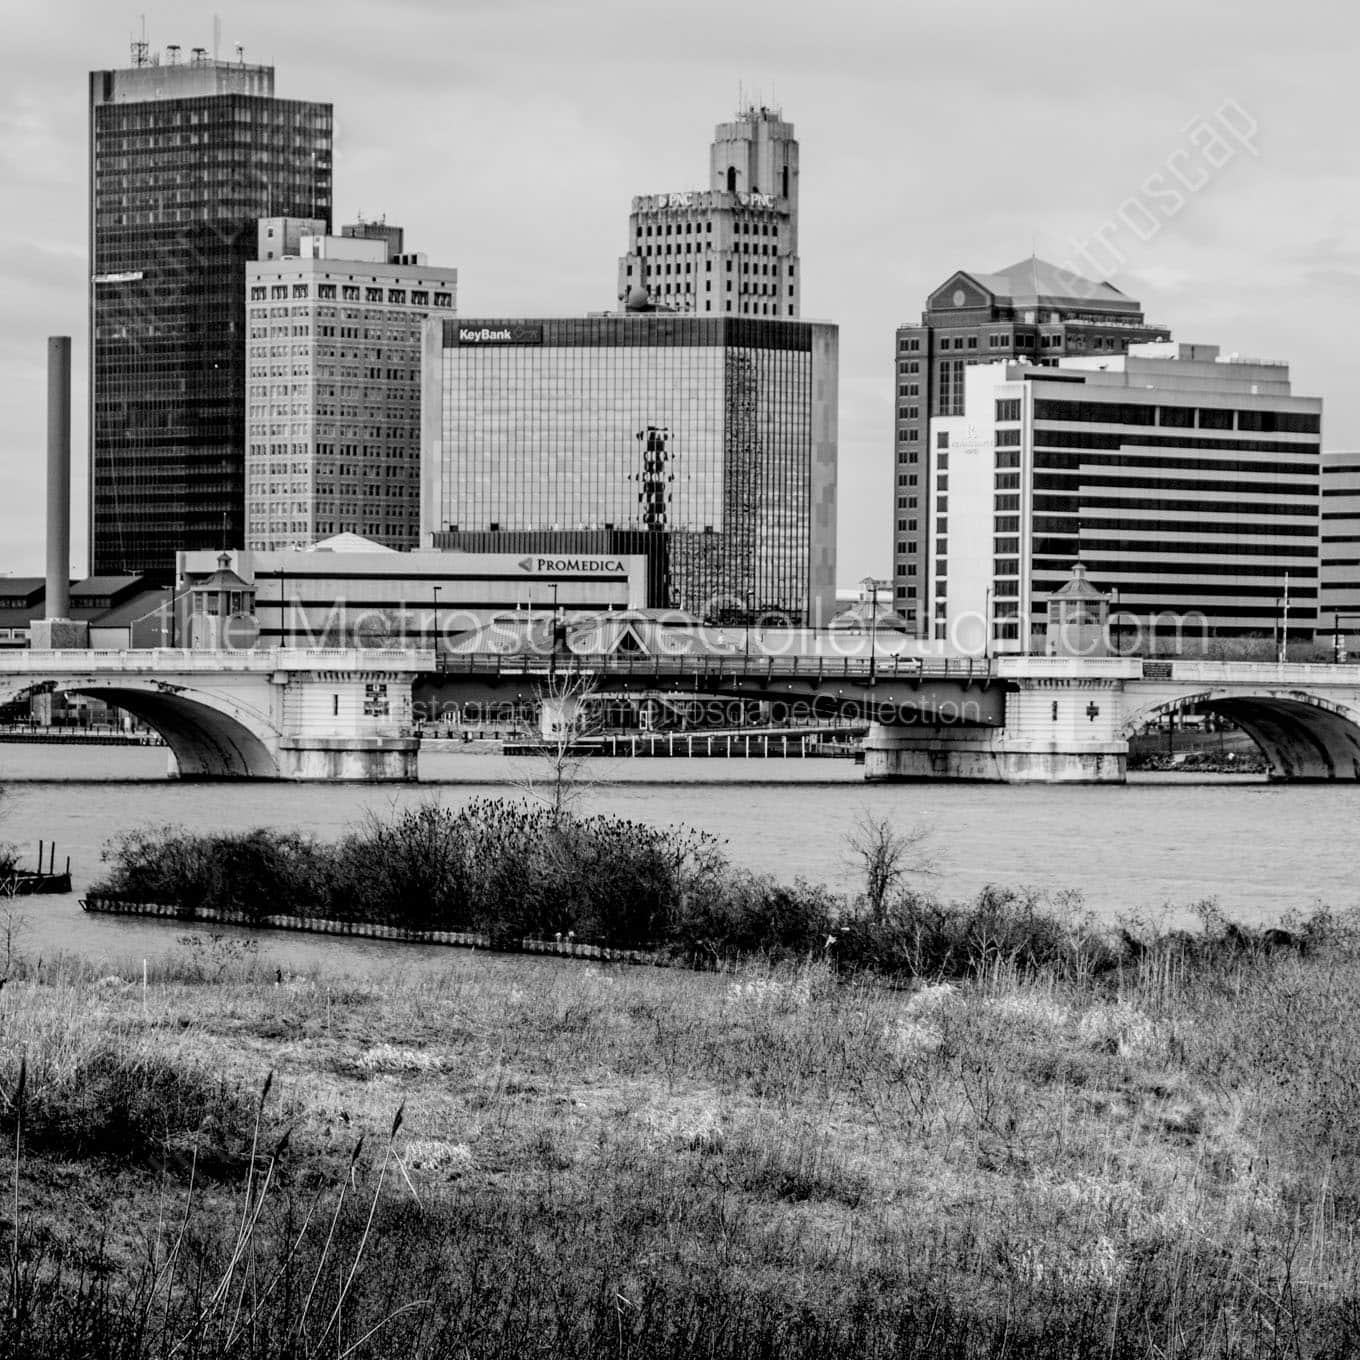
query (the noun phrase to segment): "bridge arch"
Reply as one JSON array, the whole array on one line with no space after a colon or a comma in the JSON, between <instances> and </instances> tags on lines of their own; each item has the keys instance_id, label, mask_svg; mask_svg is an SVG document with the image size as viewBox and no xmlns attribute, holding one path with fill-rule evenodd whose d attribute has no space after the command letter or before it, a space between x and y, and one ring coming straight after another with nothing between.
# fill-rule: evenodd
<instances>
[{"instance_id":1,"label":"bridge arch","mask_svg":"<svg viewBox=\"0 0 1360 1360\"><path fill-rule=\"evenodd\" d=\"M1216 688L1189 691L1156 701L1128 714L1121 732L1125 738L1167 715L1189 712L1219 714L1247 732L1262 750L1273 778L1300 780L1360 780L1360 711L1305 690L1264 688L1248 690Z\"/></svg>"},{"instance_id":2,"label":"bridge arch","mask_svg":"<svg viewBox=\"0 0 1360 1360\"><path fill-rule=\"evenodd\" d=\"M47 689L99 698L145 722L162 736L174 757L181 779L280 778L278 755L280 732L266 716L229 696L146 678L114 673L106 678L97 676L45 677L39 682L21 680L0 687L0 696L6 703L32 692Z\"/></svg>"}]
</instances>

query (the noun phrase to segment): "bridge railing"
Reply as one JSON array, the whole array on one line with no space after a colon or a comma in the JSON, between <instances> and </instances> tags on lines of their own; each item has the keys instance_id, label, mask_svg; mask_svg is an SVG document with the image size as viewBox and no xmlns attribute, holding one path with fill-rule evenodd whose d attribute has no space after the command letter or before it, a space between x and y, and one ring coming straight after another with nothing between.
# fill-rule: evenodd
<instances>
[{"instance_id":1,"label":"bridge railing","mask_svg":"<svg viewBox=\"0 0 1360 1360\"><path fill-rule=\"evenodd\" d=\"M282 670L397 668L424 672L434 668L435 658L432 650L389 648L360 649L350 648L262 648L247 650L211 650L176 648L147 649L15 650L0 652L0 674L95 672L254 672Z\"/></svg>"},{"instance_id":2,"label":"bridge railing","mask_svg":"<svg viewBox=\"0 0 1360 1360\"><path fill-rule=\"evenodd\" d=\"M1141 675L1146 679L1164 679L1193 683L1230 682L1234 683L1349 684L1360 684L1360 665L1352 664L1285 662L1244 662L1170 658L1163 660L1149 659L1142 661Z\"/></svg>"},{"instance_id":3,"label":"bridge railing","mask_svg":"<svg viewBox=\"0 0 1360 1360\"><path fill-rule=\"evenodd\" d=\"M441 673L464 675L605 675L617 677L694 676L725 676L756 679L795 678L823 681L841 678L862 681L941 679L984 680L995 674L988 660L970 658L867 658L790 656L778 657L698 653L678 653L665 656L580 653L557 654L448 652L439 654L438 668Z\"/></svg>"}]
</instances>

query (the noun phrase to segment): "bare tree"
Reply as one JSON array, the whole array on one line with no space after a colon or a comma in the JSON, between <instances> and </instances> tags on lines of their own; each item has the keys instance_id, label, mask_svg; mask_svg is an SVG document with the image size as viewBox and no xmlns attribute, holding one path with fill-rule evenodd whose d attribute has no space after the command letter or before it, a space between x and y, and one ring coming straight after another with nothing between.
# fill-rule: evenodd
<instances>
[{"instance_id":1,"label":"bare tree","mask_svg":"<svg viewBox=\"0 0 1360 1360\"><path fill-rule=\"evenodd\" d=\"M861 872L864 886L862 896L872 921L879 924L884 920L890 897L910 875L931 876L937 872L936 861L930 849L931 829L919 823L905 830L897 828L890 819L862 808L847 838L848 859Z\"/></svg>"},{"instance_id":2,"label":"bare tree","mask_svg":"<svg viewBox=\"0 0 1360 1360\"><path fill-rule=\"evenodd\" d=\"M582 749L581 740L592 735L603 725L600 713L590 702L597 697L598 687L595 677L577 672L565 672L552 675L537 687L542 753L526 762L526 773L515 783L525 794L550 810L554 824L569 815L584 794L598 781L588 773L587 762L591 757Z\"/></svg>"}]
</instances>

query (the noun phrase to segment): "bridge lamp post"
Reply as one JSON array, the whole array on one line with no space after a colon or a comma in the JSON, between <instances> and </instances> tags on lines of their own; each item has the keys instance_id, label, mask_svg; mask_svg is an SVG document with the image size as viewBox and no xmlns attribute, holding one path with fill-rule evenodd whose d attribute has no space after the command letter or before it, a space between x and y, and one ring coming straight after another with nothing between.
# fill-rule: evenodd
<instances>
[{"instance_id":1,"label":"bridge lamp post","mask_svg":"<svg viewBox=\"0 0 1360 1360\"><path fill-rule=\"evenodd\" d=\"M1333 661L1336 665L1344 662L1346 658L1342 635L1343 623L1360 618L1360 613L1334 611Z\"/></svg>"},{"instance_id":2,"label":"bridge lamp post","mask_svg":"<svg viewBox=\"0 0 1360 1360\"><path fill-rule=\"evenodd\" d=\"M867 577L860 582L862 588L870 593L871 603L870 633L869 683L872 688L876 683L876 641L878 610L878 593L880 589L891 589L891 582L877 578Z\"/></svg>"},{"instance_id":3,"label":"bridge lamp post","mask_svg":"<svg viewBox=\"0 0 1360 1360\"><path fill-rule=\"evenodd\" d=\"M286 648L288 644L288 614L286 565L281 558L279 571L280 587L280 633L279 644L281 648Z\"/></svg>"},{"instance_id":4,"label":"bridge lamp post","mask_svg":"<svg viewBox=\"0 0 1360 1360\"><path fill-rule=\"evenodd\" d=\"M550 638L550 648L549 665L550 681L555 680L557 648L559 633L558 600L559 584L556 580L549 583L552 594L552 616Z\"/></svg>"}]
</instances>

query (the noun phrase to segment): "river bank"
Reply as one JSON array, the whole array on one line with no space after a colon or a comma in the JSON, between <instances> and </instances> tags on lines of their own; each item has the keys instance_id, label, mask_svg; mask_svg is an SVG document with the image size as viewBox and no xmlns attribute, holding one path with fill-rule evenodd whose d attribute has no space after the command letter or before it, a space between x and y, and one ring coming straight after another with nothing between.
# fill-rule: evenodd
<instances>
[{"instance_id":1,"label":"river bank","mask_svg":"<svg viewBox=\"0 0 1360 1360\"><path fill-rule=\"evenodd\" d=\"M594 1357L936 1355L1042 1357L1276 1356L1281 1333L1299 1356L1354 1353L1358 1160L1348 1133L1360 1118L1360 994L1352 942L1341 934L1316 949L1171 970L1149 958L1105 980L1000 969L952 984L893 989L835 980L820 963L703 974L459 953L378 976L280 972L265 946L204 937L99 975L77 965L21 960L0 996L8 1042L0 1061L0 1132L17 1147L18 1269L0 1284L11 1349L35 1360L178 1354L266 1357L347 1350L355 1356Z\"/></svg>"}]
</instances>

